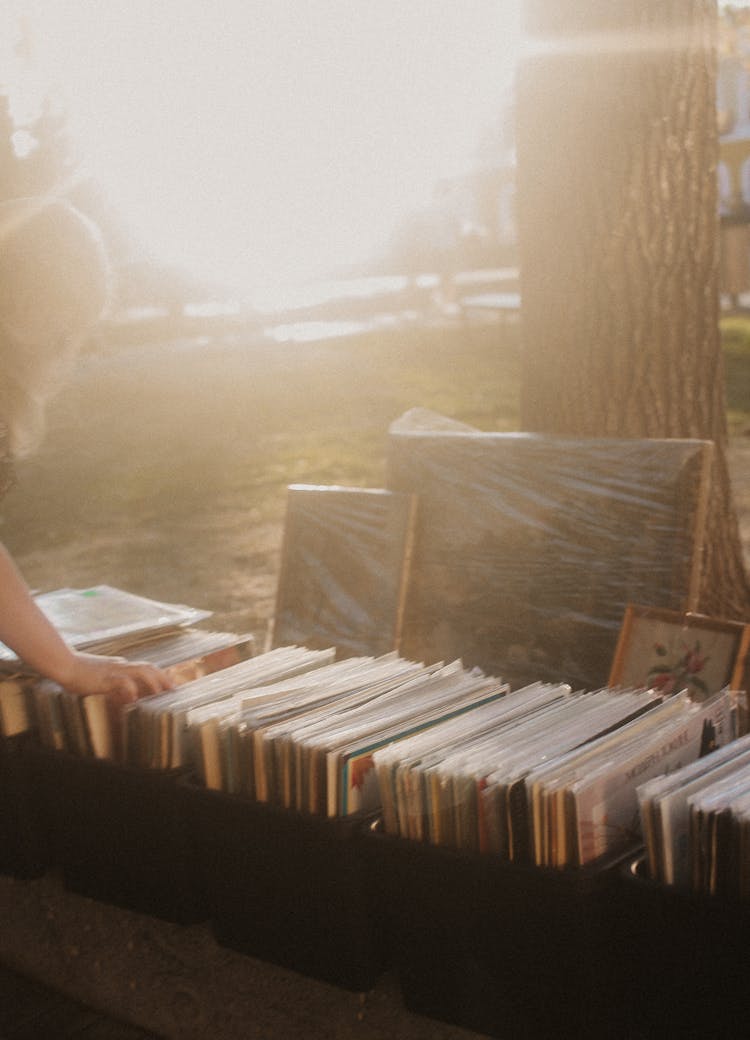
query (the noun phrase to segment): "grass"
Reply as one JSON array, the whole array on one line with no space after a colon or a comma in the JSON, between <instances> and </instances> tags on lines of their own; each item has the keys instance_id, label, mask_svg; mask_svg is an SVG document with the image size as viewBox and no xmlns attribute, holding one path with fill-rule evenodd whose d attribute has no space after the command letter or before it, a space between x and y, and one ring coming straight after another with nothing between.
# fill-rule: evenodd
<instances>
[{"instance_id":1,"label":"grass","mask_svg":"<svg viewBox=\"0 0 750 1040\"><path fill-rule=\"evenodd\" d=\"M725 360L727 395L727 411L730 433L736 434L750 430L750 317L738 316L724 317L721 322L721 333Z\"/></svg>"},{"instance_id":2,"label":"grass","mask_svg":"<svg viewBox=\"0 0 750 1040\"><path fill-rule=\"evenodd\" d=\"M259 494L295 482L382 482L388 425L408 408L423 406L489 430L517 427L518 352L517 331L510 326L501 335L496 328L478 328L465 340L452 330L415 330L406 334L373 334L315 345L210 345L181 351L165 347L105 360L91 359L50 411L49 434L38 456L24 464L29 486L39 487L39 503L53 499L60 515L81 521L81 504L96 504L98 522L149 502L164 510L177 512L240 490ZM18 530L20 542L34 541L35 530Z\"/></svg>"}]
</instances>

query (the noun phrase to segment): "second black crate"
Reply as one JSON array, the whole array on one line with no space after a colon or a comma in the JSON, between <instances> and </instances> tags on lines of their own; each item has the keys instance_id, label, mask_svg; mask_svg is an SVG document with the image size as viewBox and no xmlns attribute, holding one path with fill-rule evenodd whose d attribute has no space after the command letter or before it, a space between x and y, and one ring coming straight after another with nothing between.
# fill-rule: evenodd
<instances>
[{"instance_id":1,"label":"second black crate","mask_svg":"<svg viewBox=\"0 0 750 1040\"><path fill-rule=\"evenodd\" d=\"M193 842L192 859L219 944L353 991L370 990L386 965L387 953L379 921L371 916L362 859L360 818L328 819L251 801L241 796L206 789L188 780L181 785Z\"/></svg>"},{"instance_id":2,"label":"second black crate","mask_svg":"<svg viewBox=\"0 0 750 1040\"><path fill-rule=\"evenodd\" d=\"M616 990L613 972L619 961L611 961L605 911L617 882L617 859L579 870L557 871L507 863L497 858L372 833L367 841L368 881L372 903L385 915L404 1001L409 1010L495 1037L576 1038L620 1035L621 1023L610 1001Z\"/></svg>"}]
</instances>

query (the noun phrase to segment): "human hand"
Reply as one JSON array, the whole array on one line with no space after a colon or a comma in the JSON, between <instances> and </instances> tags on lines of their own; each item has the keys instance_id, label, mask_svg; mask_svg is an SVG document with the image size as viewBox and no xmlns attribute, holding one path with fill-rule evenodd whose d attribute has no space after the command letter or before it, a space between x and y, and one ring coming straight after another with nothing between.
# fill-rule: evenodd
<instances>
[{"instance_id":1,"label":"human hand","mask_svg":"<svg viewBox=\"0 0 750 1040\"><path fill-rule=\"evenodd\" d=\"M83 696L93 694L105 694L114 706L123 707L142 697L172 689L174 685L164 671L153 665L141 662L130 662L123 658L102 656L73 650L69 671L59 679L61 685L70 692Z\"/></svg>"}]
</instances>

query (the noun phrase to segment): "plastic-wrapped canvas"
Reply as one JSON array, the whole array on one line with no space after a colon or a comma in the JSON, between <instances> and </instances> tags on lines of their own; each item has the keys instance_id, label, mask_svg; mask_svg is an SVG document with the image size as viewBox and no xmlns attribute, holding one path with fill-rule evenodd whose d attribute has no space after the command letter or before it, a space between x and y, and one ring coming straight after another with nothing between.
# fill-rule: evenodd
<instances>
[{"instance_id":1,"label":"plastic-wrapped canvas","mask_svg":"<svg viewBox=\"0 0 750 1040\"><path fill-rule=\"evenodd\" d=\"M485 433L443 423L434 431L422 419L411 425L408 413L389 432L388 487L418 495L418 517L400 650L409 659L431 661L457 658L516 684L537 680L564 681L588 689L606 684L625 608L632 601L679 610L695 609L713 444L696 440L571 439L531 434Z\"/></svg>"},{"instance_id":2,"label":"plastic-wrapped canvas","mask_svg":"<svg viewBox=\"0 0 750 1040\"><path fill-rule=\"evenodd\" d=\"M296 643L318 648L336 647L339 657L384 653L398 648L404 596L412 546L415 506L413 497L381 489L329 486L291 485L289 489L272 642L275 647Z\"/></svg>"}]
</instances>

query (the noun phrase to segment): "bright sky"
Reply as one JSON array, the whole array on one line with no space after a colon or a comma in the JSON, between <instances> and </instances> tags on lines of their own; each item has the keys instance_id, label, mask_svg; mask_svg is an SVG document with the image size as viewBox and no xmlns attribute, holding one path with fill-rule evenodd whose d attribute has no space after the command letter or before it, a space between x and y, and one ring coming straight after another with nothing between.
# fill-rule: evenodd
<instances>
[{"instance_id":1,"label":"bright sky","mask_svg":"<svg viewBox=\"0 0 750 1040\"><path fill-rule=\"evenodd\" d=\"M470 158L482 128L498 119L510 79L518 34L518 0L187 0L10 0L29 20L35 39L35 56L49 86L65 100L72 129L93 171L152 253L206 275L232 278L240 285L285 283L324 273L332 264L364 258L384 239L399 214L425 203L435 176L458 169Z\"/></svg>"}]
</instances>

